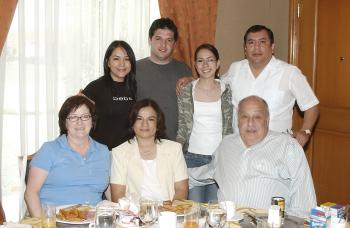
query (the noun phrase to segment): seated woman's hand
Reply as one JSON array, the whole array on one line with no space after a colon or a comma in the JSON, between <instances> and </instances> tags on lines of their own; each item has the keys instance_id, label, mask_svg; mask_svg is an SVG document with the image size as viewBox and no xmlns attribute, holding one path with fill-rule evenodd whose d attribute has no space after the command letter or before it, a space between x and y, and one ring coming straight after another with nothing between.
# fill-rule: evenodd
<instances>
[{"instance_id":1,"label":"seated woman's hand","mask_svg":"<svg viewBox=\"0 0 350 228\"><path fill-rule=\"evenodd\" d=\"M166 208L170 208L172 205L172 201L168 200L167 201L163 201L163 207Z\"/></svg>"}]
</instances>

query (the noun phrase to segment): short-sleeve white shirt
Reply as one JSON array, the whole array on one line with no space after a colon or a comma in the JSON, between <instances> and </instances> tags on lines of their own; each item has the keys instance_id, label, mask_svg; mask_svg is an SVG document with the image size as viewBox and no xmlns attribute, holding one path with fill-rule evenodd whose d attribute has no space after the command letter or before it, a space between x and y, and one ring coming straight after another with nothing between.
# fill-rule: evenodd
<instances>
[{"instance_id":1,"label":"short-sleeve white shirt","mask_svg":"<svg viewBox=\"0 0 350 228\"><path fill-rule=\"evenodd\" d=\"M256 95L263 98L268 103L270 114L270 129L279 132L285 132L291 129L292 125L293 107L296 101L301 111L304 111L318 104L319 102L313 91L307 81L306 78L297 67L280 60L272 57L269 63L259 75L258 77L254 77L249 66L248 60L244 60L232 63L227 73L223 76L223 80L230 84L232 91L232 101L234 108L234 118L237 119L236 117L238 104L240 100L251 95Z\"/></svg>"}]
</instances>

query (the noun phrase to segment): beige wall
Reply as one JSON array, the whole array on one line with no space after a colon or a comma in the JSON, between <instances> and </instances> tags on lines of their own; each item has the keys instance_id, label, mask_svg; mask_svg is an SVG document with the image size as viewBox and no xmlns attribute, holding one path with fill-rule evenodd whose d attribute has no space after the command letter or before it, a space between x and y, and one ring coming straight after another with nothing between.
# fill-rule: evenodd
<instances>
[{"instance_id":1,"label":"beige wall","mask_svg":"<svg viewBox=\"0 0 350 228\"><path fill-rule=\"evenodd\" d=\"M219 50L222 64L221 67L221 73L225 73L232 62L243 59L244 58L243 45L243 37L245 32L251 25L258 24L262 24L272 29L275 36L275 56L286 61L288 60L288 36L289 4L289 0L219 0L216 36L216 45Z\"/></svg>"}]
</instances>

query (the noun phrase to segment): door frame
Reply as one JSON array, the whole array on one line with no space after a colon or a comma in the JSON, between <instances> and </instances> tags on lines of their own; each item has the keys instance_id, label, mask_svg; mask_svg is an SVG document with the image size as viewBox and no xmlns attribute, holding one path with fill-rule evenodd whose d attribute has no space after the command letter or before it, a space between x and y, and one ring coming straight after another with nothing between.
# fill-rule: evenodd
<instances>
[{"instance_id":1,"label":"door frame","mask_svg":"<svg viewBox=\"0 0 350 228\"><path fill-rule=\"evenodd\" d=\"M316 92L316 65L317 61L316 57L317 45L317 38L318 0L289 0L289 37L288 41L289 45L288 58L289 63L298 66L306 77L312 89ZM293 119L293 129L300 129L302 122L302 114L296 105L295 105ZM305 153L309 163L310 168L312 171L313 159L313 139L312 137L305 149Z\"/></svg>"}]
</instances>

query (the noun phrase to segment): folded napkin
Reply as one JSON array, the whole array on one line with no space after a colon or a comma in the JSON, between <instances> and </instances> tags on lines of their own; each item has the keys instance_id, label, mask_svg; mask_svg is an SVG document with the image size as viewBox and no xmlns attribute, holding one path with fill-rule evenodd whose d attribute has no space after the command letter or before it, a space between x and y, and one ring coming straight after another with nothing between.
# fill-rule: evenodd
<instances>
[{"instance_id":1,"label":"folded napkin","mask_svg":"<svg viewBox=\"0 0 350 228\"><path fill-rule=\"evenodd\" d=\"M23 218L20 222L22 224L27 224L32 226L30 227L37 228L42 228L41 219L39 218L25 217L27 218Z\"/></svg>"},{"instance_id":2,"label":"folded napkin","mask_svg":"<svg viewBox=\"0 0 350 228\"><path fill-rule=\"evenodd\" d=\"M31 228L32 226L28 224L22 224L9 222L5 222L4 225L0 225L1 228Z\"/></svg>"},{"instance_id":3,"label":"folded napkin","mask_svg":"<svg viewBox=\"0 0 350 228\"><path fill-rule=\"evenodd\" d=\"M98 207L110 207L114 209L120 209L119 204L111 201L105 200L104 200L100 202L95 206Z\"/></svg>"}]
</instances>

